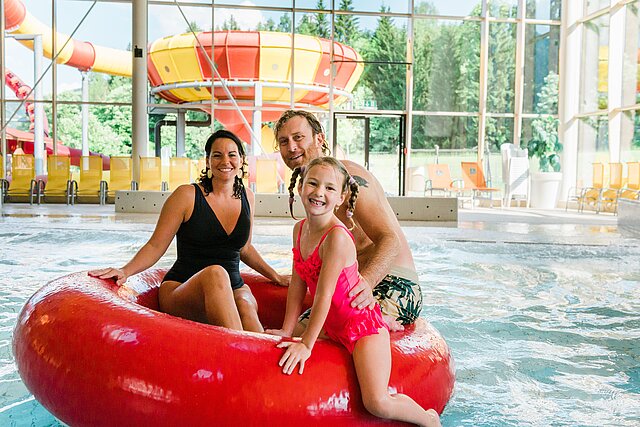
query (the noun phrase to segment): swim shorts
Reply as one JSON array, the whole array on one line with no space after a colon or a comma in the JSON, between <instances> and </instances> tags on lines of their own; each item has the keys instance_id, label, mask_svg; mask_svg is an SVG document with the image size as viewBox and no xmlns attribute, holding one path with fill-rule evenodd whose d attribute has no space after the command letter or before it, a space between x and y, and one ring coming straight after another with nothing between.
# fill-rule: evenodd
<instances>
[{"instance_id":1,"label":"swim shorts","mask_svg":"<svg viewBox=\"0 0 640 427\"><path fill-rule=\"evenodd\" d=\"M393 274L388 274L373 290L373 294L380 306L382 314L394 317L399 322L404 325L408 325L414 323L419 316L422 309L423 301L423 297L416 273L408 271L402 271L404 277L416 277L412 280ZM299 316L298 321L306 327L310 315L311 309L309 308ZM390 273L397 273L399 269L397 268Z\"/></svg>"}]
</instances>

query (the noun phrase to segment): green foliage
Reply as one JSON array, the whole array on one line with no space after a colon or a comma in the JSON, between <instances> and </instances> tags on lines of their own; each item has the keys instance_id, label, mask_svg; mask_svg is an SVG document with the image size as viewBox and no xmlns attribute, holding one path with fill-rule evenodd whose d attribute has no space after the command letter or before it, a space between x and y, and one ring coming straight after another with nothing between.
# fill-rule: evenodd
<instances>
[{"instance_id":1,"label":"green foliage","mask_svg":"<svg viewBox=\"0 0 640 427\"><path fill-rule=\"evenodd\" d=\"M396 29L388 16L381 16L378 20L378 25L367 45L362 52L364 59L367 61L383 63L371 63L366 66L361 80L372 90L379 109L404 109L405 81L405 74L406 66L397 64L387 64L383 62L396 63L406 62L406 29ZM382 12L388 10L383 8Z\"/></svg>"},{"instance_id":2,"label":"green foliage","mask_svg":"<svg viewBox=\"0 0 640 427\"><path fill-rule=\"evenodd\" d=\"M559 172L561 167L559 154L562 150L562 146L559 141L557 131L558 120L552 117L549 116L537 119L532 122L532 137L528 142L527 148L528 148L529 157L538 157L540 171L544 172L548 172L552 171Z\"/></svg>"},{"instance_id":3,"label":"green foliage","mask_svg":"<svg viewBox=\"0 0 640 427\"><path fill-rule=\"evenodd\" d=\"M559 172L561 167L559 154L562 150L562 145L559 140L558 135L558 120L551 116L537 118L532 121L532 136L527 145L529 157L537 157L539 160L539 165L540 171L545 172L553 171ZM559 76L553 72L551 72L545 77L543 86L540 92L539 99L535 109L540 113L547 113L557 111Z\"/></svg>"},{"instance_id":4,"label":"green foliage","mask_svg":"<svg viewBox=\"0 0 640 427\"><path fill-rule=\"evenodd\" d=\"M335 20L335 40L348 45L353 46L353 41L360 37L359 19L353 15L340 15L336 15ZM339 10L351 11L354 10L352 3L352 0L341 0L340 3Z\"/></svg>"}]
</instances>

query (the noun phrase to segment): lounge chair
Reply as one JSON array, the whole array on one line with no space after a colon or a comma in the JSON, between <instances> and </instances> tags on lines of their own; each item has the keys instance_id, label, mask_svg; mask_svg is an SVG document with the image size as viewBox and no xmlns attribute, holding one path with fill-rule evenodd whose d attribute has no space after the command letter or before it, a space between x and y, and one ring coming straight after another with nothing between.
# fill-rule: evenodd
<instances>
[{"instance_id":1,"label":"lounge chair","mask_svg":"<svg viewBox=\"0 0 640 427\"><path fill-rule=\"evenodd\" d=\"M461 162L462 172L463 172L464 190L470 190L472 194L472 208L476 199L488 199L491 207L493 206L493 194L501 190L487 186L483 171L478 162Z\"/></svg>"},{"instance_id":2,"label":"lounge chair","mask_svg":"<svg viewBox=\"0 0 640 427\"><path fill-rule=\"evenodd\" d=\"M75 192L75 181L71 180L70 161L70 156L51 155L47 157L47 182L44 188L43 194L45 202L49 202L55 198L64 198L67 205L71 205L75 204L76 193Z\"/></svg>"},{"instance_id":3,"label":"lounge chair","mask_svg":"<svg viewBox=\"0 0 640 427\"><path fill-rule=\"evenodd\" d=\"M432 197L434 190L443 192L447 197L454 192L456 196L461 194L464 186L463 180L459 179L452 179L449 166L448 164L428 164L427 167L429 179L425 180L424 196L428 191Z\"/></svg>"},{"instance_id":4,"label":"lounge chair","mask_svg":"<svg viewBox=\"0 0 640 427\"><path fill-rule=\"evenodd\" d=\"M581 190L577 198L579 212L583 212L585 204L588 205L593 205L597 214L600 208L600 197L604 187L604 164L597 162L592 164L592 170L593 174L591 187L586 187Z\"/></svg>"}]
</instances>

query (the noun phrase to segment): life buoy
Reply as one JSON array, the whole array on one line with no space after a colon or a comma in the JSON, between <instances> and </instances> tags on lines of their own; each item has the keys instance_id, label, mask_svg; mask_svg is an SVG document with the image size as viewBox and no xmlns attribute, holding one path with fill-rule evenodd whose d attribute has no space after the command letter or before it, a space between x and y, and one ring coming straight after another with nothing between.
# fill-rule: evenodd
<instances>
[{"instance_id":1,"label":"life buoy","mask_svg":"<svg viewBox=\"0 0 640 427\"><path fill-rule=\"evenodd\" d=\"M281 338L262 334L235 331L180 319L157 311L157 289L166 271L151 270L128 279L127 285L119 287L112 281L93 278L84 273L75 273L50 282L30 298L20 313L14 333L13 350L20 375L29 390L41 404L60 420L73 426L179 426L330 425L353 426L382 421L364 410L351 357L340 345L329 340L318 341L302 375L284 375L276 364L284 351L275 347ZM390 389L408 394L424 407L442 412L452 393L454 381L453 362L448 346L438 332L424 320L420 319L402 333L392 333L393 367L390 382ZM281 327L287 290L274 285L257 275L242 273L258 302L261 321L268 327Z\"/></svg>"}]
</instances>

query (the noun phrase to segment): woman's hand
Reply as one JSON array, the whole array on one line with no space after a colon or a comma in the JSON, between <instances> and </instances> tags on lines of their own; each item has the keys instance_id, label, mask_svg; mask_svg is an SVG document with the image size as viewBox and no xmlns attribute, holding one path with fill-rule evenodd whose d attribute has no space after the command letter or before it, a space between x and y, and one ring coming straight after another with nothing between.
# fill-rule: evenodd
<instances>
[{"instance_id":1,"label":"woman's hand","mask_svg":"<svg viewBox=\"0 0 640 427\"><path fill-rule=\"evenodd\" d=\"M287 287L290 285L291 277L291 275L282 275L278 274L278 276L275 282L278 286Z\"/></svg>"},{"instance_id":2,"label":"woman's hand","mask_svg":"<svg viewBox=\"0 0 640 427\"><path fill-rule=\"evenodd\" d=\"M266 328L265 333L272 335L284 337L290 338L292 334L286 332L285 330L281 329L267 329Z\"/></svg>"},{"instance_id":3,"label":"woman's hand","mask_svg":"<svg viewBox=\"0 0 640 427\"><path fill-rule=\"evenodd\" d=\"M305 362L311 356L311 350L304 343L300 342L283 341L276 346L279 348L287 348L287 349L279 362L279 366L283 367L283 373L290 375L298 364L300 363L299 374L303 374Z\"/></svg>"},{"instance_id":4,"label":"woman's hand","mask_svg":"<svg viewBox=\"0 0 640 427\"><path fill-rule=\"evenodd\" d=\"M113 268L106 268L102 269L92 270L88 272L88 276L96 277L101 279L105 279L114 278L118 286L123 285L126 281L128 277L125 272L121 269Z\"/></svg>"}]
</instances>

